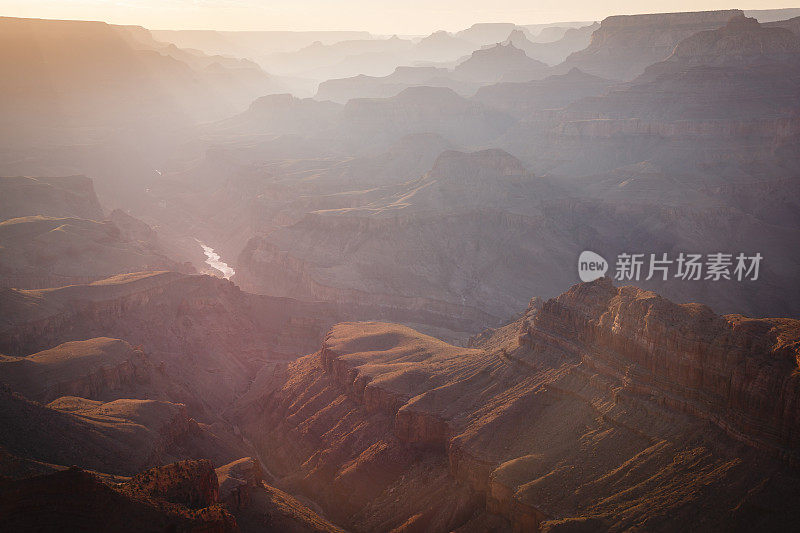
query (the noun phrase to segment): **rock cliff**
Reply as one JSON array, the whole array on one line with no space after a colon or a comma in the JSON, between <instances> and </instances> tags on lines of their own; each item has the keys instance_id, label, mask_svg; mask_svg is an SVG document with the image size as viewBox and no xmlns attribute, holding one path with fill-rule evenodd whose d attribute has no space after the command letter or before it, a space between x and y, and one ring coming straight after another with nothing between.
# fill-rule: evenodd
<instances>
[{"instance_id":1,"label":"rock cliff","mask_svg":"<svg viewBox=\"0 0 800 533\"><path fill-rule=\"evenodd\" d=\"M206 481L195 473L204 466L204 462L191 462L187 461L153 470L122 483L108 482L89 472L75 468L18 481L0 481L0 524L8 530L67 531L92 531L133 532L147 530L182 531L194 533L233 533L238 531L236 521L227 510L211 501L201 508L184 505L185 496L203 488L208 483L216 483L216 479ZM162 486L153 491L152 478L164 479L168 471L173 476L177 474L184 477L186 492L176 499L177 494L170 490L164 491Z\"/></svg>"},{"instance_id":2,"label":"rock cliff","mask_svg":"<svg viewBox=\"0 0 800 533\"><path fill-rule=\"evenodd\" d=\"M732 16L744 14L738 10L632 15L619 15L608 17L601 22L600 26L592 35L589 45L583 50L574 53L565 60L563 67L569 68L576 67L591 74L611 79L631 80L643 72L646 67L653 63L666 59L681 40L701 31L719 28L725 25Z\"/></svg>"},{"instance_id":3,"label":"rock cliff","mask_svg":"<svg viewBox=\"0 0 800 533\"><path fill-rule=\"evenodd\" d=\"M436 532L494 522L496 528L524 531L576 526L615 530L642 527L673 530L695 522L699 505L710 528L784 526L791 522L799 444L791 428L797 427L800 323L790 320L720 316L697 304L678 305L635 287L616 288L606 279L575 286L557 298L533 304L520 320L476 338L470 348L457 348L399 326L377 323L340 324L330 331L319 353L297 360L283 374L275 374L264 395L239 412L245 432L260 449L269 450L268 466L285 484L316 498L331 515L358 530L391 529L408 521ZM447 502L446 506L429 507L431 501Z\"/></svg>"},{"instance_id":4,"label":"rock cliff","mask_svg":"<svg viewBox=\"0 0 800 533\"><path fill-rule=\"evenodd\" d=\"M0 178L0 220L4 220L37 214L57 218L79 218L97 220L103 219L103 211L95 193L92 180L85 176L47 177L4 177Z\"/></svg>"}]
</instances>

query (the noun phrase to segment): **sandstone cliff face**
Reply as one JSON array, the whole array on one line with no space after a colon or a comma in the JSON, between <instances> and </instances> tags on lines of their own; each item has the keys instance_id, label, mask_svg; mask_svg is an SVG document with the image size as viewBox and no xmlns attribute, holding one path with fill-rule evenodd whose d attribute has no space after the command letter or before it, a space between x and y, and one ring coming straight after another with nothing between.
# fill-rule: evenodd
<instances>
[{"instance_id":1,"label":"sandstone cliff face","mask_svg":"<svg viewBox=\"0 0 800 533\"><path fill-rule=\"evenodd\" d=\"M715 424L736 438L796 463L799 441L793 430L799 424L800 382L795 372L800 354L800 334L797 320L751 319L736 315L716 316L709 308L695 304L677 305L654 294L628 287L616 289L605 279L593 284L577 286L557 299L546 302L528 328L531 346L543 339L550 343L554 332L565 340L570 354L596 370L622 382L636 392Z\"/></svg>"},{"instance_id":2,"label":"sandstone cliff face","mask_svg":"<svg viewBox=\"0 0 800 533\"><path fill-rule=\"evenodd\" d=\"M257 293L284 296L292 295L298 298L358 306L364 309L361 316L419 324L426 324L434 328L442 328L443 334L454 338L463 337L465 333L498 321L496 317L473 307L416 294L393 294L385 290L342 286L335 280L322 279L317 265L296 256L265 238L253 237L239 258L236 280L247 290ZM310 216L297 225L303 227L303 232L329 231L363 233L374 235L380 233L382 227L389 229L399 220L385 221L338 217L326 217Z\"/></svg>"},{"instance_id":3,"label":"sandstone cliff face","mask_svg":"<svg viewBox=\"0 0 800 533\"><path fill-rule=\"evenodd\" d=\"M576 28L568 28L556 41L542 41L542 34L532 43L521 30L514 30L508 37L508 41L525 51L526 55L549 65L557 65L561 63L571 54L585 49L590 43L591 35L601 24L596 23ZM555 30L559 28L549 28ZM559 29L563 31L564 27Z\"/></svg>"},{"instance_id":4,"label":"sandstone cliff face","mask_svg":"<svg viewBox=\"0 0 800 533\"><path fill-rule=\"evenodd\" d=\"M285 482L314 497L339 520L359 530L393 526L415 515L425 516L429 531L444 531L479 520L500 520L498 528L520 531L578 526L617 530L639 527L673 530L696 520L696 506L701 506L711 529L747 523L754 527L777 527L791 520L793 469L797 462L798 389L797 374L800 325L797 321L721 316L698 304L677 305L634 287L614 288L608 280L578 285L554 300L533 303L521 320L475 338L470 349L452 347L399 326L375 323L339 324L329 333L319 353L296 361L284 374L275 374L263 397L240 414L244 431L260 449L270 450L269 467ZM446 517L425 507L422 502L437 498L458 510ZM428 464L427 476L413 499L404 490L420 479L419 464ZM754 513L752 506L776 497L764 514Z\"/></svg>"},{"instance_id":5,"label":"sandstone cliff face","mask_svg":"<svg viewBox=\"0 0 800 533\"><path fill-rule=\"evenodd\" d=\"M34 289L90 282L117 274L135 271L167 269L190 272L194 271L190 265L183 265L168 257L158 240L156 233L145 223L119 210L113 211L107 220L95 194L92 180L84 176L68 176L55 178L32 178L26 177L0 178L0 192L5 202L0 208L0 245L6 250L0 261L0 286Z\"/></svg>"},{"instance_id":6,"label":"sandstone cliff face","mask_svg":"<svg viewBox=\"0 0 800 533\"><path fill-rule=\"evenodd\" d=\"M499 43L494 46L474 51L470 57L456 66L453 72L455 78L476 82L521 81L527 81L544 77L548 71L547 65L537 60L528 57L525 52L510 42L504 43Z\"/></svg>"},{"instance_id":7,"label":"sandstone cliff face","mask_svg":"<svg viewBox=\"0 0 800 533\"><path fill-rule=\"evenodd\" d=\"M394 97L385 99L357 99L349 101L344 108L344 129L351 135L369 145L379 142L394 142L402 136L415 133L437 133L454 142L471 145L484 143L502 133L513 123L513 119L498 111L487 108L480 103L467 100L450 89L442 87L409 87Z\"/></svg>"},{"instance_id":8,"label":"sandstone cliff face","mask_svg":"<svg viewBox=\"0 0 800 533\"><path fill-rule=\"evenodd\" d=\"M126 484L128 489L139 497L157 499L161 499L193 509L199 509L211 506L218 502L219 488L218 479L214 469L208 460L187 460L156 467L133 476Z\"/></svg>"},{"instance_id":9,"label":"sandstone cliff face","mask_svg":"<svg viewBox=\"0 0 800 533\"><path fill-rule=\"evenodd\" d=\"M252 506L253 492L260 487L263 480L261 469L256 459L246 457L215 469L219 487L219 499L229 505L232 510L240 510Z\"/></svg>"},{"instance_id":10,"label":"sandstone cliff face","mask_svg":"<svg viewBox=\"0 0 800 533\"><path fill-rule=\"evenodd\" d=\"M576 68L572 68L567 73L549 76L541 80L524 83L500 83L484 87L478 90L473 98L487 105L521 118L527 117L536 111L552 109L559 109L583 98L600 95L606 92L615 82L589 74L583 72Z\"/></svg>"},{"instance_id":11,"label":"sandstone cliff face","mask_svg":"<svg viewBox=\"0 0 800 533\"><path fill-rule=\"evenodd\" d=\"M631 80L643 72L646 67L656 62L666 59L681 40L703 30L715 29L724 26L732 16L744 14L738 10L617 16L612 16L603 20L600 26L592 35L591 41L586 49L573 53L564 62L564 67L576 67L588 73L612 79Z\"/></svg>"},{"instance_id":12,"label":"sandstone cliff face","mask_svg":"<svg viewBox=\"0 0 800 533\"><path fill-rule=\"evenodd\" d=\"M180 459L206 457L216 460L228 461L241 454L238 445L217 438L209 429L190 417L184 405L165 401L149 400L121 399L105 402L66 396L44 405L30 401L4 387L1 392L0 401L3 406L0 446L12 454L53 465L80 465L84 468L115 475L132 475L144 469Z\"/></svg>"},{"instance_id":13,"label":"sandstone cliff face","mask_svg":"<svg viewBox=\"0 0 800 533\"><path fill-rule=\"evenodd\" d=\"M35 214L60 218L72 217L95 220L102 220L103 212L95 192L92 180L85 176L45 177L21 177L0 177L0 221Z\"/></svg>"},{"instance_id":14,"label":"sandstone cliff face","mask_svg":"<svg viewBox=\"0 0 800 533\"><path fill-rule=\"evenodd\" d=\"M300 99L288 94L273 94L258 98L250 104L248 110L234 117L216 123L212 128L217 132L223 132L241 134L318 134L336 127L341 119L342 107L329 101L320 102L310 99Z\"/></svg>"},{"instance_id":15,"label":"sandstone cliff face","mask_svg":"<svg viewBox=\"0 0 800 533\"><path fill-rule=\"evenodd\" d=\"M86 285L79 285L34 292L9 289L2 301L10 321L2 328L2 350L7 354L26 355L66 341L104 336L116 337L144 346L157 365L165 362L165 372L174 377L192 377L184 381L207 406L224 406L243 390L261 363L269 358L281 358L311 347L335 319L336 310L282 299L246 295L230 282L207 276L188 276L176 273L161 272L132 274ZM297 312L286 311L296 305Z\"/></svg>"},{"instance_id":16,"label":"sandstone cliff face","mask_svg":"<svg viewBox=\"0 0 800 533\"><path fill-rule=\"evenodd\" d=\"M183 505L183 498L169 491L152 490L151 476L164 477L165 472L187 474L187 494L202 489L205 480L193 477L194 471L202 467L203 462L184 462L156 469L122 484L106 483L94 474L75 468L14 482L0 481L0 523L6 530L69 531L95 531L132 532L147 530L181 531L203 533L232 533L238 530L235 520L224 507L209 504L200 509ZM198 484L190 488L191 483Z\"/></svg>"},{"instance_id":17,"label":"sandstone cliff face","mask_svg":"<svg viewBox=\"0 0 800 533\"><path fill-rule=\"evenodd\" d=\"M731 18L725 26L716 30L703 31L686 38L677 44L669 59L689 65L723 65L732 63L741 66L757 63L766 59L777 61L797 61L797 55L800 51L800 38L789 29L778 27L770 27L759 24L757 20L740 15Z\"/></svg>"},{"instance_id":18,"label":"sandstone cliff face","mask_svg":"<svg viewBox=\"0 0 800 533\"><path fill-rule=\"evenodd\" d=\"M155 367L146 355L126 342L118 339L100 338L66 343L53 348L24 357L7 357L0 359L0 381L31 400L47 403L63 396L75 396L94 400L108 398L109 394L133 388L150 380Z\"/></svg>"}]
</instances>

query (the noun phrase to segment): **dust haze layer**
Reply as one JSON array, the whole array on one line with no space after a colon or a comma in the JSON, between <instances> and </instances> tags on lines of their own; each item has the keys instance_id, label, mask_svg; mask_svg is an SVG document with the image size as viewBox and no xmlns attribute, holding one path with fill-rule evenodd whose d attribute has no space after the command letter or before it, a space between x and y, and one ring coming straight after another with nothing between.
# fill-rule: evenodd
<instances>
[{"instance_id":1,"label":"dust haze layer","mask_svg":"<svg viewBox=\"0 0 800 533\"><path fill-rule=\"evenodd\" d=\"M797 523L800 440L800 278L800 18L797 10L729 10L631 15L550 24L488 23L425 35L378 35L365 32L181 31L80 21L0 17L0 292L0 529L223 532L456 531L791 531ZM718 254L761 255L757 279L696 279L668 275L612 282L619 254ZM587 249L609 261L606 277L578 284L578 257Z\"/></svg>"}]
</instances>

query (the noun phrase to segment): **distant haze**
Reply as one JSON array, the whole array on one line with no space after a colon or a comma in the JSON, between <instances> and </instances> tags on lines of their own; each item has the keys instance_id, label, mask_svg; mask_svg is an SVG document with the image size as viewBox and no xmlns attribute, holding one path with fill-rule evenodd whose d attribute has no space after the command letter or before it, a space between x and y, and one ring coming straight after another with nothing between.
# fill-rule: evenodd
<instances>
[{"instance_id":1,"label":"distant haze","mask_svg":"<svg viewBox=\"0 0 800 533\"><path fill-rule=\"evenodd\" d=\"M511 22L529 24L576 20L599 20L611 14L627 14L725 9L732 7L726 0L705 0L701 2L690 0L669 1L665 0L615 0L604 2L585 0L532 2L528 0L437 0L408 0L404 2L381 0L130 0L117 1L96 0L0 0L0 16L93 20L100 20L117 24L134 24L156 29L280 30L363 30L388 34L425 34L441 29L452 31L459 30L478 22ZM750 9L768 9L794 7L797 3L774 1L735 7Z\"/></svg>"}]
</instances>

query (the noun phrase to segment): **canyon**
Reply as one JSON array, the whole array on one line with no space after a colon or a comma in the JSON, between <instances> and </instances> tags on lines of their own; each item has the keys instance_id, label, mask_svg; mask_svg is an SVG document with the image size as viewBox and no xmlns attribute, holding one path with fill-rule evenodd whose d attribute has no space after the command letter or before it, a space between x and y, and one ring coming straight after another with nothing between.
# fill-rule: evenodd
<instances>
[{"instance_id":1,"label":"canyon","mask_svg":"<svg viewBox=\"0 0 800 533\"><path fill-rule=\"evenodd\" d=\"M797 10L732 10L611 16L598 20L526 24L495 22L421 35L348 31L159 30L104 22L0 17L0 180L0 531L439 532L794 531L800 518L800 248L800 34ZM759 257L759 269L738 277L733 265L695 279L676 273L686 254ZM671 259L666 275L621 275L623 253ZM578 260L588 251L609 267L599 279L580 277Z\"/></svg>"},{"instance_id":2,"label":"canyon","mask_svg":"<svg viewBox=\"0 0 800 533\"><path fill-rule=\"evenodd\" d=\"M483 529L505 521L512 530L588 530L661 529L696 520L690 508L701 505L706 529L783 528L793 521L792 504L783 498L770 500L768 494L784 494L797 480L780 465L797 463L795 435L798 395L798 321L718 316L702 305L679 305L634 287L615 287L607 278L575 286L557 298L533 303L519 320L475 338L468 349L453 346L401 326L375 322L338 324L327 335L319 352L297 360L264 386L264 395L238 407L245 432L268 459L268 465L298 491L312 496L335 516L357 530L420 528L426 530ZM750 490L754 478L761 479L757 493ZM566 498L564 485L576 488Z\"/></svg>"}]
</instances>

